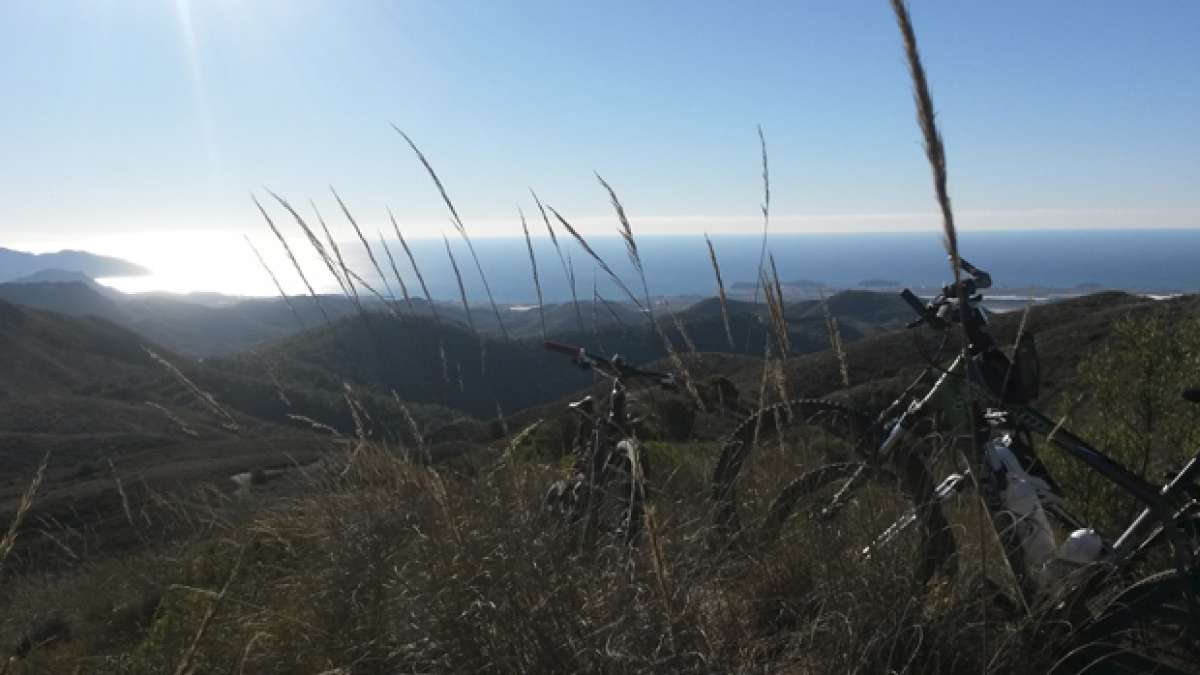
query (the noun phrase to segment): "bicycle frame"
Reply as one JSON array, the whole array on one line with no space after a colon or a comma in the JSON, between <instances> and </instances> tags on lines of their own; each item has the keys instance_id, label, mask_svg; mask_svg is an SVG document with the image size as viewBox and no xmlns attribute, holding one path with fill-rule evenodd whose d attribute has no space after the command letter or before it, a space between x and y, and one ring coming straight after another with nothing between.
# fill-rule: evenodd
<instances>
[{"instance_id":1,"label":"bicycle frame","mask_svg":"<svg viewBox=\"0 0 1200 675\"><path fill-rule=\"evenodd\" d=\"M1200 451L1165 486L1159 487L1150 483L1032 407L1025 405L1003 403L974 376L967 356L961 353L942 374L924 397L912 401L906 410L892 422L890 431L880 446L878 456L887 458L913 427L916 417L935 401L944 396L944 389L957 381L967 386L955 399L966 405L968 414L976 414L981 403L1005 411L1014 425L1038 434L1076 460L1086 465L1145 505L1142 511L1111 544L1106 542L1101 560L1116 567L1127 563L1165 533L1173 545L1176 566L1182 574L1198 570L1194 551L1182 541L1181 525L1185 519L1200 512L1200 505L1184 490L1200 473ZM935 491L935 500L945 500L960 490L965 483L962 476L955 474L943 481ZM876 544L885 543L917 518L913 513L895 523L876 540ZM1051 505L1045 510L1071 526L1080 527L1079 523L1063 509ZM987 462L977 461L984 449L978 437L973 441L978 457L969 463L973 469L991 470ZM984 499L989 508L994 500Z\"/></svg>"}]
</instances>

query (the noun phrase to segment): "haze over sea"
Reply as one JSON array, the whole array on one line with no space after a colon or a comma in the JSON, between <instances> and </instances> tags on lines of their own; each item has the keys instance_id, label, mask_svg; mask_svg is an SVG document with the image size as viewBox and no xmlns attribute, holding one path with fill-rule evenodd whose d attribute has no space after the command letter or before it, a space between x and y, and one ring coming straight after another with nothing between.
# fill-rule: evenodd
<instances>
[{"instance_id":1,"label":"haze over sea","mask_svg":"<svg viewBox=\"0 0 1200 675\"><path fill-rule=\"evenodd\" d=\"M1200 229L1152 230L969 231L960 235L963 256L992 274L998 287L1017 289L1033 286L1067 289L1083 284L1145 292L1200 291ZM950 275L938 232L837 234L770 234L768 245L783 281L811 280L839 288L856 288L865 280L889 280L914 287L944 283ZM104 281L123 290L217 291L229 294L274 295L274 286L240 237L228 236L205 240L198 232L190 244L144 241L140 246L123 250L104 245L103 253L121 255L152 269L151 276ZM698 235L648 235L637 238L652 295L715 295L715 284L703 236ZM527 303L535 298L525 241L519 237L476 238L473 242L497 302ZM754 281L760 253L760 235L713 235L726 286ZM435 298L457 300L458 292L442 239L415 239L409 242ZM601 295L610 300L622 299L622 294L569 235L560 232L559 244L572 261L579 297L591 298L594 277ZM562 266L548 237L533 239L546 302L569 300L570 296ZM640 284L618 237L588 236L592 248L640 295ZM258 236L256 243L289 293L303 292L302 284L276 241ZM485 302L484 288L462 240L450 240L471 301ZM311 281L321 292L333 292L333 280L303 243L293 241ZM348 263L370 282L377 282L359 242L341 244ZM388 242L411 293L419 294L419 286L397 241ZM375 241L376 255L395 287L386 255Z\"/></svg>"}]
</instances>

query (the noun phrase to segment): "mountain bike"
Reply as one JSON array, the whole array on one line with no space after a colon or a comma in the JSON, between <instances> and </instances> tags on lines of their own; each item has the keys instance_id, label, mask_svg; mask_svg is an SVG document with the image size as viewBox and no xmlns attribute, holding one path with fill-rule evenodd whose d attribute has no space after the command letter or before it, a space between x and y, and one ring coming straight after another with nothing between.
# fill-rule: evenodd
<instances>
[{"instance_id":1,"label":"mountain bike","mask_svg":"<svg viewBox=\"0 0 1200 675\"><path fill-rule=\"evenodd\" d=\"M630 429L632 420L629 415L627 385L635 381L645 382L666 389L675 389L675 379L672 374L641 369L629 365L618 355L608 358L580 348L546 340L544 348L568 356L576 367L593 372L610 382L610 391L598 407L591 395L568 405L571 410L581 416L582 424L570 477L552 484L545 497L546 508L563 513L571 527L578 527L581 546L586 545L601 526L620 535L626 545L633 545L640 530L645 500L646 459L642 456L640 443Z\"/></svg>"},{"instance_id":2,"label":"mountain bike","mask_svg":"<svg viewBox=\"0 0 1200 675\"><path fill-rule=\"evenodd\" d=\"M1161 486L1147 481L1029 405L1039 392L1040 369L1033 335L1021 332L1011 359L990 334L980 291L991 286L990 275L962 260L963 278L925 304L907 288L900 294L918 316L908 328L928 327L948 338L961 329L963 346L947 367L931 365L887 408L872 418L833 401L797 400L771 406L745 420L724 442L712 479L715 527L721 542L770 546L779 540L793 515L806 517L810 523L851 542L861 560L884 555L913 556L914 581L921 588L938 573L949 577L957 573L958 542L942 508L970 489L977 491L980 506L997 534L1005 561L1016 580L1018 605L1027 612L1046 611L1074 627L1080 647L1064 661L1065 667L1090 667L1089 672L1198 672L1200 662L1200 451ZM1114 540L1102 536L1068 510L1063 490L1033 450L1033 433L1138 501L1141 511ZM737 479L760 440L769 440L775 432L790 449L802 440L812 466L778 490L757 527L749 531L741 525ZM1151 551L1167 551L1172 568L1129 583ZM858 531L853 512L894 514L879 531ZM951 435L929 431L928 419L937 414ZM950 465L945 478L935 481L934 468ZM913 392L933 378L933 385L921 396ZM1188 391L1185 397L1200 402L1200 392ZM1070 533L1059 542L1055 527Z\"/></svg>"}]
</instances>

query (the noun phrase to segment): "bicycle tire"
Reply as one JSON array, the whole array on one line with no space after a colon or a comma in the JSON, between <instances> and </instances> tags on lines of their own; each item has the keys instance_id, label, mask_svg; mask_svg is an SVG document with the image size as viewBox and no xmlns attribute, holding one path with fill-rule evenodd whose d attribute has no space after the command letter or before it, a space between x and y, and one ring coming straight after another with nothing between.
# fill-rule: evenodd
<instances>
[{"instance_id":1,"label":"bicycle tire","mask_svg":"<svg viewBox=\"0 0 1200 675\"><path fill-rule=\"evenodd\" d=\"M768 547L777 544L789 520L799 512L805 512L811 520L822 520L835 525L851 516L844 512L855 500L864 501L864 495L873 494L872 506L883 516L884 529L912 513L919 537L915 543L916 577L924 583L939 569L953 575L957 547L934 493L934 483L921 454L911 443L886 462L870 461L883 436L870 418L842 404L818 399L802 399L772 406L746 419L725 441L713 475L713 498L716 502L715 529L725 540L738 540L743 535L736 486L736 482L753 449L756 435L770 441L772 425L786 438L788 433L832 436L841 443L826 444L824 457L819 450L807 469L775 491L757 530L757 544ZM846 457L831 456L839 449Z\"/></svg>"},{"instance_id":2,"label":"bicycle tire","mask_svg":"<svg viewBox=\"0 0 1200 675\"><path fill-rule=\"evenodd\" d=\"M866 435L871 427L871 420L864 415L838 402L819 399L797 399L769 406L748 416L723 441L718 459L714 467L711 482L715 529L724 536L736 536L742 529L738 510L736 486L740 475L763 431L783 430L801 423L807 424L815 421L828 432L836 436L844 436L848 434L839 427L847 427L851 435Z\"/></svg>"},{"instance_id":3,"label":"bicycle tire","mask_svg":"<svg viewBox=\"0 0 1200 675\"><path fill-rule=\"evenodd\" d=\"M640 534L646 499L646 479L648 463L640 450L640 445L634 438L625 438L612 446L594 482L577 470L572 477L553 482L546 493L543 504L546 510L559 513L570 527L580 529L580 537L618 535L626 545L633 545Z\"/></svg>"},{"instance_id":4,"label":"bicycle tire","mask_svg":"<svg viewBox=\"0 0 1200 675\"><path fill-rule=\"evenodd\" d=\"M1168 570L1145 577L1122 591L1098 613L1097 617L1081 628L1077 635L1080 646L1061 661L1055 672L1120 673L1200 673L1200 617L1194 616L1189 605L1189 586L1200 591L1200 577L1182 576L1175 570Z\"/></svg>"}]
</instances>

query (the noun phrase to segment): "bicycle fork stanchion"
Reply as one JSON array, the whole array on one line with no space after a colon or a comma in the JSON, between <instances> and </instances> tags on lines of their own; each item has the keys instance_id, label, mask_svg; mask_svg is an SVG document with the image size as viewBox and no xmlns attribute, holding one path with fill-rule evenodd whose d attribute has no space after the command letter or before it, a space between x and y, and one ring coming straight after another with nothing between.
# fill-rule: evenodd
<instances>
[{"instance_id":1,"label":"bicycle fork stanchion","mask_svg":"<svg viewBox=\"0 0 1200 675\"><path fill-rule=\"evenodd\" d=\"M675 379L672 374L639 369L628 365L618 356L606 358L583 349L546 340L544 348L568 356L577 367L594 372L612 382L605 413L592 415L591 451L586 466L586 491L582 513L577 517L573 516L571 523L580 526L579 550L581 555L592 542L599 524L600 514L605 510L606 494L611 462L623 460L612 452L610 436L614 431L621 437L627 436L627 403L626 380L637 379L651 382L667 389L675 388ZM628 507L621 517L627 543L632 543L637 531L640 514L640 503L644 496L642 461L635 440L631 446L623 440L617 450L625 453L629 466L630 485L627 493Z\"/></svg>"},{"instance_id":2,"label":"bicycle fork stanchion","mask_svg":"<svg viewBox=\"0 0 1200 675\"><path fill-rule=\"evenodd\" d=\"M589 538L598 518L598 513L602 506L604 498L601 486L603 485L609 458L607 450L607 432L608 422L607 418L597 419L593 433L590 469L588 476L585 505L580 536L580 553L582 554L589 544Z\"/></svg>"},{"instance_id":3,"label":"bicycle fork stanchion","mask_svg":"<svg viewBox=\"0 0 1200 675\"><path fill-rule=\"evenodd\" d=\"M914 508L904 515L873 540L871 544L863 548L861 553L864 559L870 559L872 551L888 544L897 536L919 519L918 509ZM935 489L934 494L936 503L941 504L949 501L971 485L967 481L968 474L953 473L946 477Z\"/></svg>"}]
</instances>

